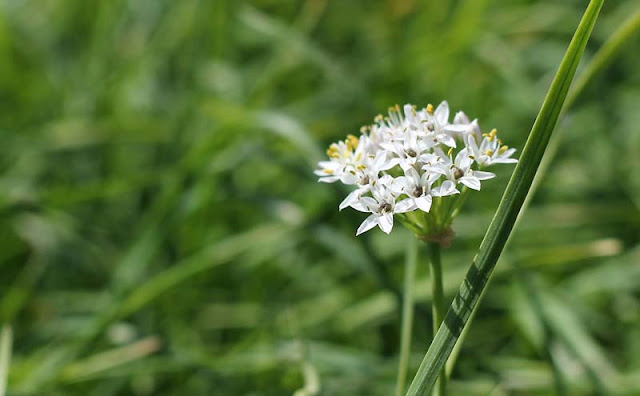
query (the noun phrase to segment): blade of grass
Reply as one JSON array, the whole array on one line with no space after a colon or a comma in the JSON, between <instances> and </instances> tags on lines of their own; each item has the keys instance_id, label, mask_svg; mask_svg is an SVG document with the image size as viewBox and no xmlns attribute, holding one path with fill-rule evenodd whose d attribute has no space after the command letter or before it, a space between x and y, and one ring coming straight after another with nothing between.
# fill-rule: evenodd
<instances>
[{"instance_id":1,"label":"blade of grass","mask_svg":"<svg viewBox=\"0 0 640 396\"><path fill-rule=\"evenodd\" d=\"M132 314L181 283L217 266L224 264L253 249L264 249L265 244L255 242L262 241L266 244L281 247L282 243L269 242L282 238L286 238L290 231L277 223L269 223L230 237L206 248L190 257L183 259L174 265L150 278L95 317L87 327L85 334L66 346L47 356L31 374L18 384L19 388L24 386L24 392L35 392L45 388L60 378L61 371L69 364L98 337L110 323Z\"/></svg>"},{"instance_id":2,"label":"blade of grass","mask_svg":"<svg viewBox=\"0 0 640 396\"><path fill-rule=\"evenodd\" d=\"M520 159L506 189L499 206L462 285L434 339L406 395L425 395L429 393L437 379L469 317L488 281L492 271L505 245L529 190L559 115L575 72L604 0L592 0L587 8L558 70L534 124Z\"/></svg>"},{"instance_id":3,"label":"blade of grass","mask_svg":"<svg viewBox=\"0 0 640 396\"><path fill-rule=\"evenodd\" d=\"M0 396L4 396L6 392L6 388L9 369L11 357L12 339L12 331L11 327L6 323L2 328L0 335Z\"/></svg>"},{"instance_id":4,"label":"blade of grass","mask_svg":"<svg viewBox=\"0 0 640 396\"><path fill-rule=\"evenodd\" d=\"M563 109L563 114L571 110L586 88L613 60L619 53L626 43L630 41L640 29L640 10L633 14L615 31L611 35L593 57L584 70L578 77L568 94ZM538 171L535 176L531 190L523 206L524 208L528 207L529 201L532 199L540 184L545 177L551 164L557 153L562 139L563 134L555 134L549 143L548 147Z\"/></svg>"}]
</instances>

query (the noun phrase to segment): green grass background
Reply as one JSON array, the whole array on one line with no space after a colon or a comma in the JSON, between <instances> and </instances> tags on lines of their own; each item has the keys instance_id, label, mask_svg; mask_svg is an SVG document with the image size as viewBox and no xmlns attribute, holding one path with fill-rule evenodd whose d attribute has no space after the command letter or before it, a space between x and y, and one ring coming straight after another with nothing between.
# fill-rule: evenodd
<instances>
[{"instance_id":1,"label":"green grass background","mask_svg":"<svg viewBox=\"0 0 640 396\"><path fill-rule=\"evenodd\" d=\"M362 213L336 210L347 190L337 185L318 184L312 171L329 143L356 131L392 104L449 102L454 111L463 109L486 129L497 128L506 144L521 148L587 1L471 0L448 1L386 0L142 1L3 0L0 6L0 323L10 323L15 333L7 396L30 395L287 395L304 386L304 367L318 373L323 395L390 395L394 390L399 340L399 308L404 254L410 234L398 225L389 237L376 230L355 238ZM451 393L463 395L640 394L640 37L633 36L557 125L564 141L497 267L452 376ZM453 224L458 239L443 254L446 299L452 299L478 246L513 167L496 167L497 177L471 196L462 215ZM431 337L429 282L425 248L421 249L411 373L417 368ZM640 7L636 0L606 2L584 56L582 67L615 30Z\"/></svg>"}]
</instances>

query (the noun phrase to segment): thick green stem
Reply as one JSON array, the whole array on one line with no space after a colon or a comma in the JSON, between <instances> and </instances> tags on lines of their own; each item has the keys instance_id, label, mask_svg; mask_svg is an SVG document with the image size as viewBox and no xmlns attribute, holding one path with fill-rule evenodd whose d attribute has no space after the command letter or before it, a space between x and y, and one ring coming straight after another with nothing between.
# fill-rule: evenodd
<instances>
[{"instance_id":1,"label":"thick green stem","mask_svg":"<svg viewBox=\"0 0 640 396\"><path fill-rule=\"evenodd\" d=\"M402 396L404 393L409 362L411 340L413 321L414 302L413 289L415 278L417 255L417 248L418 242L417 238L410 238L407 249L405 265L404 288L404 294L402 314L400 352L396 390L396 396Z\"/></svg>"},{"instance_id":2,"label":"thick green stem","mask_svg":"<svg viewBox=\"0 0 640 396\"><path fill-rule=\"evenodd\" d=\"M440 244L433 242L429 242L430 259L431 267L432 291L433 334L435 335L443 320L446 311L446 307L444 302L441 257L441 249ZM440 396L446 396L446 385L447 379L445 370L443 368L440 373L436 390L435 395Z\"/></svg>"}]
</instances>

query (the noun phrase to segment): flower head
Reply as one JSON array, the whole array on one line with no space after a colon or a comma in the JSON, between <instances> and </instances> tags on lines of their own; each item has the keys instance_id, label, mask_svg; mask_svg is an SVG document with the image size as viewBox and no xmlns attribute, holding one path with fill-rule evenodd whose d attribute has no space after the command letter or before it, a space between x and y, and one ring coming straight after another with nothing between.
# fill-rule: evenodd
<instances>
[{"instance_id":1,"label":"flower head","mask_svg":"<svg viewBox=\"0 0 640 396\"><path fill-rule=\"evenodd\" d=\"M357 235L379 226L382 231L389 233L393 229L394 215L400 216L400 220L415 232L422 236L443 233L449 227L456 203L461 201L459 197L467 192L467 189L480 190L481 182L495 177L495 174L480 169L499 163L515 163L517 160L511 157L516 150L503 145L495 130L483 134L477 120L471 121L464 112L457 112L450 124L450 111L448 103L444 101L435 108L430 104L423 109L408 105L391 107L387 117L377 116L373 125L362 127L360 136L348 135L346 139L332 144L327 151L330 160L319 162L319 168L315 172L321 182L338 182L355 187L340 204L340 210L349 207L370 214L357 229ZM434 200L460 200L455 202L439 205L435 207L444 207L441 214L434 210Z\"/></svg>"}]
</instances>

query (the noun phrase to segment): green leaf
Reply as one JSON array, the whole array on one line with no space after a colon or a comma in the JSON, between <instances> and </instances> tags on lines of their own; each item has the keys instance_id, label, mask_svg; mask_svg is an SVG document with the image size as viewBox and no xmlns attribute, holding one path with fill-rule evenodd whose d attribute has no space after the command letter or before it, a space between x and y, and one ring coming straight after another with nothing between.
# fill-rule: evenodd
<instances>
[{"instance_id":1,"label":"green leaf","mask_svg":"<svg viewBox=\"0 0 640 396\"><path fill-rule=\"evenodd\" d=\"M592 0L589 5L582 19L557 72L534 124L519 161L509 182L496 213L461 286L459 291L422 362L406 395L427 395L431 391L440 371L446 362L460 334L468 322L469 317L487 283L499 257L506 243L533 181L563 105L571 82L604 0Z\"/></svg>"}]
</instances>

